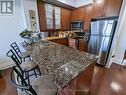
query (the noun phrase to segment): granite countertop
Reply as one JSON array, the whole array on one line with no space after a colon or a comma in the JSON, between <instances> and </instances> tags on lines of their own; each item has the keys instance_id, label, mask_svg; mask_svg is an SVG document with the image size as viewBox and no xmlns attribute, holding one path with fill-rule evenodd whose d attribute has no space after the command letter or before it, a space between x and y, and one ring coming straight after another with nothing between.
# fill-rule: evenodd
<instances>
[{"instance_id":1,"label":"granite countertop","mask_svg":"<svg viewBox=\"0 0 126 95\"><path fill-rule=\"evenodd\" d=\"M84 71L86 67L87 67L96 61L98 57L94 55L71 48L61 45L52 42L46 41L40 41L42 42L38 42L31 45L27 45L23 47L30 53L33 59L38 65L42 71L43 72L48 75L57 83L60 88L63 88L65 86L73 79L83 71Z\"/></svg>"}]
</instances>

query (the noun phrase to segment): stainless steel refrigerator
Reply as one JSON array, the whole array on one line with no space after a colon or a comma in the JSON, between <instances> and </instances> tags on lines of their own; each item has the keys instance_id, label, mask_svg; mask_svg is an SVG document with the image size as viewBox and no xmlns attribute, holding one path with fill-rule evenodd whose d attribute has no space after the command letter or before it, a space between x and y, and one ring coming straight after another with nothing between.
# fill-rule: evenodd
<instances>
[{"instance_id":1,"label":"stainless steel refrigerator","mask_svg":"<svg viewBox=\"0 0 126 95\"><path fill-rule=\"evenodd\" d=\"M97 62L99 64L105 66L109 55L109 53L111 46L114 34L116 27L117 21L117 17L111 17L107 18L104 18L92 19L91 22L89 35L88 42L88 52L96 55L100 57L99 58Z\"/></svg>"}]
</instances>

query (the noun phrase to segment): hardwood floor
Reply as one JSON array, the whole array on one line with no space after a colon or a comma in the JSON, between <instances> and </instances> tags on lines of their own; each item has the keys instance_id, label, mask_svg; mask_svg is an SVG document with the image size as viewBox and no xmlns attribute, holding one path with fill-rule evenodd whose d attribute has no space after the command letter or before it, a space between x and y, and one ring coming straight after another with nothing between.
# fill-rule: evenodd
<instances>
[{"instance_id":1,"label":"hardwood floor","mask_svg":"<svg viewBox=\"0 0 126 95\"><path fill-rule=\"evenodd\" d=\"M15 86L14 88L12 84L11 86L10 79L10 73L11 69L7 69L9 70L6 70L2 72L3 74L3 78L0 78L0 95L17 95L17 90L16 92Z\"/></svg>"},{"instance_id":2,"label":"hardwood floor","mask_svg":"<svg viewBox=\"0 0 126 95\"><path fill-rule=\"evenodd\" d=\"M116 64L113 64L110 69L109 69L102 67L96 66L95 69L93 80L92 86L91 95L126 95L126 68L124 67L121 68L121 66Z\"/></svg>"},{"instance_id":3,"label":"hardwood floor","mask_svg":"<svg viewBox=\"0 0 126 95\"><path fill-rule=\"evenodd\" d=\"M96 65L95 68L93 79L91 90L91 95L126 95L126 68L121 68L120 65L115 64L114 63L110 69L109 69L99 66ZM10 69L3 71L4 74L2 75L4 75L2 79L0 77L0 95L17 95L16 89L12 86L9 80Z\"/></svg>"}]
</instances>

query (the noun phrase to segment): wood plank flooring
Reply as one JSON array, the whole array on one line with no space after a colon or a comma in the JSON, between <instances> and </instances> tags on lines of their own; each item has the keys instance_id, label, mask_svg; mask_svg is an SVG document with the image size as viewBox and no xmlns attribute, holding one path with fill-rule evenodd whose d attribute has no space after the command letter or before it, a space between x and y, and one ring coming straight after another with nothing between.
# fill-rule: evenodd
<instances>
[{"instance_id":1,"label":"wood plank flooring","mask_svg":"<svg viewBox=\"0 0 126 95\"><path fill-rule=\"evenodd\" d=\"M126 95L126 68L122 67L121 66L116 64L112 64L111 68L109 69L102 67L96 66L95 69L93 80L92 86L91 95Z\"/></svg>"},{"instance_id":2,"label":"wood plank flooring","mask_svg":"<svg viewBox=\"0 0 126 95\"><path fill-rule=\"evenodd\" d=\"M99 66L96 65L95 67L95 71L94 72L92 85L91 90L91 95L126 95L126 68L121 68L120 65L115 64L114 63L110 69L109 69ZM0 95L17 95L16 89L12 86L9 80L10 80L9 76L10 72L10 69L3 71L3 78L0 78Z\"/></svg>"},{"instance_id":3,"label":"wood plank flooring","mask_svg":"<svg viewBox=\"0 0 126 95\"><path fill-rule=\"evenodd\" d=\"M2 72L3 74L3 78L0 78L0 95L17 95L17 90L16 92L15 86L14 88L12 84L11 86L10 79L10 73L11 69L8 69Z\"/></svg>"}]
</instances>

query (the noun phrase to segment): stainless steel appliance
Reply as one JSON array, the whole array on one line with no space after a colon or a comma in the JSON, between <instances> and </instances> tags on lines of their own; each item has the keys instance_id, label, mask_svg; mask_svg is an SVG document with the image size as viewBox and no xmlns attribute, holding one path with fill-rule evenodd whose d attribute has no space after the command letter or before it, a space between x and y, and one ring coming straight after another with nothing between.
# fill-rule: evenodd
<instances>
[{"instance_id":1,"label":"stainless steel appliance","mask_svg":"<svg viewBox=\"0 0 126 95\"><path fill-rule=\"evenodd\" d=\"M97 63L101 65L105 66L109 55L109 53L111 46L115 30L117 22L117 17L111 17L107 18L103 18L93 19L92 18L91 23L89 35L88 44L88 52L96 55L99 56L99 59Z\"/></svg>"},{"instance_id":2,"label":"stainless steel appliance","mask_svg":"<svg viewBox=\"0 0 126 95\"><path fill-rule=\"evenodd\" d=\"M84 30L83 32L83 28L84 24L83 21L79 20L81 21L72 21L70 25L70 28L73 33L73 38L84 38L85 34Z\"/></svg>"},{"instance_id":3,"label":"stainless steel appliance","mask_svg":"<svg viewBox=\"0 0 126 95\"><path fill-rule=\"evenodd\" d=\"M83 32L83 21L72 21L70 24L70 29L74 31L74 30L77 31L78 29L79 32Z\"/></svg>"}]
</instances>

